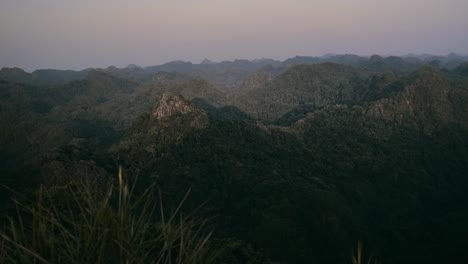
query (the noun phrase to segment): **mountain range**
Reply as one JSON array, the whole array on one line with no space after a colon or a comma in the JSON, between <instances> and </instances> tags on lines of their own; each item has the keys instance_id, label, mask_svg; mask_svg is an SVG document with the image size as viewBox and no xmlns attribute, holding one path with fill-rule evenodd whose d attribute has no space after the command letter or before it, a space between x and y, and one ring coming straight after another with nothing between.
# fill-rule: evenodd
<instances>
[{"instance_id":1,"label":"mountain range","mask_svg":"<svg viewBox=\"0 0 468 264\"><path fill-rule=\"evenodd\" d=\"M114 179L119 165L130 178L138 178L138 189L156 183L168 205L175 207L190 189L187 210L201 207L200 214L213 219L217 237L242 241L246 248L231 263L349 263L350 251L358 240L364 241L372 255L382 263L452 263L468 261L466 237L468 230L464 225L468 220L468 58L453 54L447 56L413 55L395 57L344 55L329 55L321 57L296 57L282 61L268 59L215 62L205 60L200 64L178 61L151 67L128 66L124 68L88 69L81 71L39 70L29 73L17 68L5 68L0 71L0 183L26 194L41 184L48 186L64 185L75 179ZM11 195L5 192L1 195L3 211L8 212Z\"/></svg>"}]
</instances>

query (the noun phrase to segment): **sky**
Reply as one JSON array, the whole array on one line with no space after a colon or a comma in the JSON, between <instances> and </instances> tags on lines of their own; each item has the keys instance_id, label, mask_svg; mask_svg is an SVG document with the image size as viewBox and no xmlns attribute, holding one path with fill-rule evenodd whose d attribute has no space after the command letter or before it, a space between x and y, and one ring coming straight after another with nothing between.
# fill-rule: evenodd
<instances>
[{"instance_id":1,"label":"sky","mask_svg":"<svg viewBox=\"0 0 468 264\"><path fill-rule=\"evenodd\" d=\"M369 55L401 55L409 53L427 53L443 55L453 52L468 55L468 0L78 0L0 0L0 67L19 67L30 71L41 68L68 69L78 70L90 67L125 66L132 63L143 66L155 65L175 60L182 60L197 63L207 58L213 61L265 58L284 59L298 55L319 56L327 53Z\"/></svg>"}]
</instances>

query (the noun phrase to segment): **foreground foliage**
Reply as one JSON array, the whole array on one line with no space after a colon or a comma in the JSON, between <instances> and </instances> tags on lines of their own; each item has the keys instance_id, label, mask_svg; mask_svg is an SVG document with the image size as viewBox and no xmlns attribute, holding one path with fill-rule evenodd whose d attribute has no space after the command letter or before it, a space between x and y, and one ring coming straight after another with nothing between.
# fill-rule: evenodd
<instances>
[{"instance_id":1,"label":"foreground foliage","mask_svg":"<svg viewBox=\"0 0 468 264\"><path fill-rule=\"evenodd\" d=\"M108 184L102 191L92 186L81 183L73 183L63 187L41 188L38 194L37 202L33 204L18 202L18 216L10 219L0 236L0 263L168 263L213 263L221 252L221 247L214 248L210 246L212 233L205 228L206 221L200 221L190 216L183 215L180 211L183 202L170 214L166 214L162 208L161 200L154 197L154 188L149 188L136 197L120 174L118 187Z\"/></svg>"}]
</instances>

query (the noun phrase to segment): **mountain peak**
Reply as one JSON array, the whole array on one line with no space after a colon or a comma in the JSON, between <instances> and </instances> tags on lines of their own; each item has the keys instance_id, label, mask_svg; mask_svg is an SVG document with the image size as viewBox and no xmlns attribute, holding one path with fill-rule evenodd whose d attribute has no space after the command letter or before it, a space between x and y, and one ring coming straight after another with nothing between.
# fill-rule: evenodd
<instances>
[{"instance_id":1,"label":"mountain peak","mask_svg":"<svg viewBox=\"0 0 468 264\"><path fill-rule=\"evenodd\" d=\"M161 98L159 102L152 112L152 116L158 119L162 119L162 118L178 114L185 114L194 112L199 111L194 107L190 103L179 96L168 93L164 93Z\"/></svg>"},{"instance_id":2,"label":"mountain peak","mask_svg":"<svg viewBox=\"0 0 468 264\"><path fill-rule=\"evenodd\" d=\"M124 68L130 69L137 68L141 68L141 67L135 64L130 64L128 65Z\"/></svg>"},{"instance_id":3,"label":"mountain peak","mask_svg":"<svg viewBox=\"0 0 468 264\"><path fill-rule=\"evenodd\" d=\"M15 67L13 68L5 68L7 67L0 69L0 78L6 80L6 81L10 81L22 83L28 83L32 81L32 75L29 73L20 68Z\"/></svg>"},{"instance_id":4,"label":"mountain peak","mask_svg":"<svg viewBox=\"0 0 468 264\"><path fill-rule=\"evenodd\" d=\"M15 67L9 68L10 67L5 67L0 70L1 73L10 74L26 74L26 73L23 69Z\"/></svg>"},{"instance_id":5,"label":"mountain peak","mask_svg":"<svg viewBox=\"0 0 468 264\"><path fill-rule=\"evenodd\" d=\"M199 64L204 65L211 65L216 64L216 63L210 60L206 59L205 59Z\"/></svg>"},{"instance_id":6,"label":"mountain peak","mask_svg":"<svg viewBox=\"0 0 468 264\"><path fill-rule=\"evenodd\" d=\"M31 77L31 74L27 72L20 68L15 67L11 68L9 68L5 67L0 70L0 76L3 76L7 78L24 78Z\"/></svg>"},{"instance_id":7,"label":"mountain peak","mask_svg":"<svg viewBox=\"0 0 468 264\"><path fill-rule=\"evenodd\" d=\"M423 66L408 76L408 79L409 83L413 84L417 84L418 83L423 84L426 86L433 86L435 82L436 83L442 84L448 82L447 78L438 70L433 67L429 66Z\"/></svg>"}]
</instances>

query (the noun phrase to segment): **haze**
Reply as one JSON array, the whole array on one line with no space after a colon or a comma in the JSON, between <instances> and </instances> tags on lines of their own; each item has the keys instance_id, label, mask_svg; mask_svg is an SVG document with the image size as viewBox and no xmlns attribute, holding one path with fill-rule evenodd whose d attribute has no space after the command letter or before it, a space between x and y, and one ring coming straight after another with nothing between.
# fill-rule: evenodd
<instances>
[{"instance_id":1,"label":"haze","mask_svg":"<svg viewBox=\"0 0 468 264\"><path fill-rule=\"evenodd\" d=\"M86 0L76 1L54 0L0 0L0 67L20 67L30 71L40 68L76 69L114 65L120 67L133 63L144 66L159 64L173 60L182 60L198 62L206 58L217 61L241 58L251 59L265 57L279 59L300 55L321 55L327 53L351 53L363 55L420 53L447 54L451 52L468 53L468 0L315 0L170 0Z\"/></svg>"}]
</instances>

